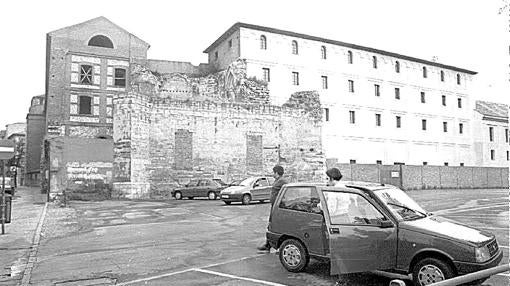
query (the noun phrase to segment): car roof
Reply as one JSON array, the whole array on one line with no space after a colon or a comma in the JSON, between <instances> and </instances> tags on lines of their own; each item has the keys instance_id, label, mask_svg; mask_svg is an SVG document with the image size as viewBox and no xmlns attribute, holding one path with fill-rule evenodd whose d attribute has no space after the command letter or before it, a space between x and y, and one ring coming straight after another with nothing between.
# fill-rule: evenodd
<instances>
[{"instance_id":1,"label":"car roof","mask_svg":"<svg viewBox=\"0 0 510 286\"><path fill-rule=\"evenodd\" d=\"M338 190L343 189L344 186L348 188L363 189L372 191L394 187L395 186L378 183L371 182L355 181L341 181L341 186L327 186L326 183L318 182L306 182L290 183L285 186L292 187L304 186L311 187L319 187L323 189L334 190Z\"/></svg>"}]
</instances>

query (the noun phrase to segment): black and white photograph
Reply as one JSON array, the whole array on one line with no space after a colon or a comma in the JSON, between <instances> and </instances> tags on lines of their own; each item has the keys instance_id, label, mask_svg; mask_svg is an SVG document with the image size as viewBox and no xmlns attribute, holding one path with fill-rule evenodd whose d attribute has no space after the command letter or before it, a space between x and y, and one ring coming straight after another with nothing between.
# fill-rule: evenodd
<instances>
[{"instance_id":1,"label":"black and white photograph","mask_svg":"<svg viewBox=\"0 0 510 286\"><path fill-rule=\"evenodd\" d=\"M464 1L427 0L207 1L120 0L102 1L27 0L5 2L2 6L0 51L2 55L0 109L0 286L143 286L454 286L459 285L510 286L509 244L510 88L510 0Z\"/></svg>"}]
</instances>

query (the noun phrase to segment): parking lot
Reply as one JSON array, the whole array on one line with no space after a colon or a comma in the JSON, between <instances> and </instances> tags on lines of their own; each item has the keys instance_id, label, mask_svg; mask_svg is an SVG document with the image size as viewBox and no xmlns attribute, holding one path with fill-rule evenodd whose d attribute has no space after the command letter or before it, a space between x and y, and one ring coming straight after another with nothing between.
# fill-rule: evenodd
<instances>
[{"instance_id":1,"label":"parking lot","mask_svg":"<svg viewBox=\"0 0 510 286\"><path fill-rule=\"evenodd\" d=\"M246 206L238 204L226 205L221 201L204 199L153 202L119 201L91 202L72 202L72 207L76 209L75 222L70 217L64 221L75 229L65 235L47 236L42 240L37 262L32 274L32 283L39 285L50 285L82 279L106 279L118 285L334 285L338 277L329 277L329 265L313 261L304 273L289 273L282 267L275 252L267 253L257 253L256 246L263 244L270 203L256 203ZM504 253L503 263L508 263L508 229L509 225L508 202L508 190L432 190L428 191L412 191L408 193L427 210L494 233ZM369 273L340 276L340 285L388 285L391 278ZM483 285L508 285L509 277L507 273L494 276ZM62 269L57 274L54 269Z\"/></svg>"}]
</instances>

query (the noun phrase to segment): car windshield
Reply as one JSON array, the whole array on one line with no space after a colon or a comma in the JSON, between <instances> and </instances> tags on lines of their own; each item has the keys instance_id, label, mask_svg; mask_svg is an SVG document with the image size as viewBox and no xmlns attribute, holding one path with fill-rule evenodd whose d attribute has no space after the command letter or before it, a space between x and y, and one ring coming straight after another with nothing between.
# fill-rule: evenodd
<instances>
[{"instance_id":1,"label":"car windshield","mask_svg":"<svg viewBox=\"0 0 510 286\"><path fill-rule=\"evenodd\" d=\"M397 188L388 188L374 191L375 194L399 220L412 220L422 218L427 216L427 212L422 208L411 198L407 194L401 190Z\"/></svg>"},{"instance_id":2,"label":"car windshield","mask_svg":"<svg viewBox=\"0 0 510 286\"><path fill-rule=\"evenodd\" d=\"M242 181L237 185L241 186L251 186L253 182L258 178L254 177L250 177L252 178L248 178Z\"/></svg>"}]
</instances>

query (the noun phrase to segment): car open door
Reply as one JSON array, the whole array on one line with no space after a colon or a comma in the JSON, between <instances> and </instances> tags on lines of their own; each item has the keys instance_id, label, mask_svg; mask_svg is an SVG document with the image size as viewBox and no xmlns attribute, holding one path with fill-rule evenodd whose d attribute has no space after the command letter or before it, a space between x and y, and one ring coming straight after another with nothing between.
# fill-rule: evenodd
<instances>
[{"instance_id":1,"label":"car open door","mask_svg":"<svg viewBox=\"0 0 510 286\"><path fill-rule=\"evenodd\" d=\"M369 199L356 190L346 189L342 191L335 190L323 190L322 206L327 208L325 215L327 229L329 236L329 247L331 262L331 275L343 274L376 270L393 269L396 263L397 227Z\"/></svg>"},{"instance_id":2,"label":"car open door","mask_svg":"<svg viewBox=\"0 0 510 286\"><path fill-rule=\"evenodd\" d=\"M254 200L268 200L270 199L270 195L271 187L267 179L265 178L259 178L259 179L255 181L254 186L251 192L253 197L251 198Z\"/></svg>"}]
</instances>

